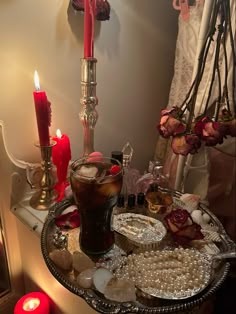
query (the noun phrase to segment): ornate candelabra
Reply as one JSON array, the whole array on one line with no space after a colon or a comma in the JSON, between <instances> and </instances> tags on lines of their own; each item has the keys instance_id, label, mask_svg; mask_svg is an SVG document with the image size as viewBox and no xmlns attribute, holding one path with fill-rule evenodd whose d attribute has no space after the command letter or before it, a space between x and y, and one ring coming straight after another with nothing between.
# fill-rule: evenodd
<instances>
[{"instance_id":1,"label":"ornate candelabra","mask_svg":"<svg viewBox=\"0 0 236 314\"><path fill-rule=\"evenodd\" d=\"M31 199L30 200L30 206L35 209L38 210L45 211L43 210L48 210L54 201L56 194L53 188L56 182L55 176L53 174L53 165L51 159L52 151L52 147L57 143L53 141L49 146L45 146L35 145L40 148L41 152L42 162L41 161L42 176L39 185L39 190L35 192Z\"/></svg>"},{"instance_id":2,"label":"ornate candelabra","mask_svg":"<svg viewBox=\"0 0 236 314\"><path fill-rule=\"evenodd\" d=\"M84 136L84 147L83 156L89 155L90 153L94 151L94 129L98 118L98 114L95 108L98 102L96 95L96 64L97 60L94 58L81 58L81 93L82 95L80 101L81 107L79 115L81 121L83 126Z\"/></svg>"}]
</instances>

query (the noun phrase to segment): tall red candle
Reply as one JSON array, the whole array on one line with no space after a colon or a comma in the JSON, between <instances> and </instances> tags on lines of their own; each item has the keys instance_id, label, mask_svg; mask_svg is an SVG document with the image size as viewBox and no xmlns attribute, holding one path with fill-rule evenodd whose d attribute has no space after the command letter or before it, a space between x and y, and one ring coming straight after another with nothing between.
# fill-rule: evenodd
<instances>
[{"instance_id":1,"label":"tall red candle","mask_svg":"<svg viewBox=\"0 0 236 314\"><path fill-rule=\"evenodd\" d=\"M94 26L95 16L96 0L84 0L84 58L89 58L94 56Z\"/></svg>"},{"instance_id":2,"label":"tall red candle","mask_svg":"<svg viewBox=\"0 0 236 314\"><path fill-rule=\"evenodd\" d=\"M37 72L38 71L35 71L34 78L34 80L36 91L33 92L37 122L39 138L40 145L43 146L48 146L50 143L49 127L51 124L51 108L50 103L47 98L45 91L41 91L40 89L39 78Z\"/></svg>"},{"instance_id":3,"label":"tall red candle","mask_svg":"<svg viewBox=\"0 0 236 314\"><path fill-rule=\"evenodd\" d=\"M66 180L67 180L67 174L69 162L71 159L71 155L70 142L69 137L65 134L61 134L61 131L58 129L56 132L56 137L55 135L52 139L56 142L56 144L52 149L52 159L53 163L57 168L57 175L58 181L55 187L55 188L58 193L57 201L58 201L62 200L64 196L64 192L65 188L68 184Z\"/></svg>"}]
</instances>

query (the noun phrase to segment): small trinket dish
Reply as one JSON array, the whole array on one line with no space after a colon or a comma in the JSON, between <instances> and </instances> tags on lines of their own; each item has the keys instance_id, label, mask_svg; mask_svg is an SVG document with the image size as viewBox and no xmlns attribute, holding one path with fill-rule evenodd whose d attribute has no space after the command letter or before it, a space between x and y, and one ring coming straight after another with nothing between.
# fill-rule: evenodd
<instances>
[{"instance_id":1,"label":"small trinket dish","mask_svg":"<svg viewBox=\"0 0 236 314\"><path fill-rule=\"evenodd\" d=\"M138 214L128 213L124 213L114 216L113 225L114 230L124 236L133 243L144 248L151 248L158 247L159 243L165 236L167 232L165 227L162 222L156 219L146 216Z\"/></svg>"}]
</instances>

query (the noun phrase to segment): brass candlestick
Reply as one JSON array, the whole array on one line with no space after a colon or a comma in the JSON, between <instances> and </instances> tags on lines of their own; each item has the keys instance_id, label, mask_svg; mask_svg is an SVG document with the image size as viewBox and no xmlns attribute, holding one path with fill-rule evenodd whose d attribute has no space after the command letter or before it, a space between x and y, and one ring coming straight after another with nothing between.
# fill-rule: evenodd
<instances>
[{"instance_id":1,"label":"brass candlestick","mask_svg":"<svg viewBox=\"0 0 236 314\"><path fill-rule=\"evenodd\" d=\"M82 95L80 101L81 107L79 115L81 121L83 126L84 136L84 147L83 156L87 156L94 151L94 129L98 118L98 114L95 108L98 102L96 95L96 64L97 60L94 58L87 58L85 59L81 59L81 93Z\"/></svg>"},{"instance_id":2,"label":"brass candlestick","mask_svg":"<svg viewBox=\"0 0 236 314\"><path fill-rule=\"evenodd\" d=\"M56 194L53 188L56 182L56 178L53 174L53 165L51 159L52 151L52 147L57 143L53 141L49 146L41 146L37 144L35 145L40 148L41 152L42 161L41 163L42 173L42 177L40 183L39 190L36 192L34 194L30 200L30 206L35 209L38 210L43 211L48 210L54 201Z\"/></svg>"}]
</instances>

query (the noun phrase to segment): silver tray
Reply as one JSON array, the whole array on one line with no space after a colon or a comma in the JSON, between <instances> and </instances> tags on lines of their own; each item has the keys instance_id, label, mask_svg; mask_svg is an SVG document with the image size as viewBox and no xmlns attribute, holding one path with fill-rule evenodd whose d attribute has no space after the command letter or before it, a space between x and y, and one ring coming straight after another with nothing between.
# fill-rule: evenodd
<instances>
[{"instance_id":1,"label":"silver tray","mask_svg":"<svg viewBox=\"0 0 236 314\"><path fill-rule=\"evenodd\" d=\"M70 273L63 272L60 268L56 267L50 258L49 253L55 248L53 242L53 237L57 228L55 224L55 217L61 214L65 209L74 204L73 199L68 199L56 204L50 208L48 217L44 225L41 236L41 243L42 255L49 270L55 278L58 281L68 290L82 298L95 310L102 313L148 313L152 314L159 313L167 313L188 312L199 306L211 297L221 285L224 281L228 274L230 266L229 262L221 262L218 266L214 273L214 276L208 286L202 291L194 296L187 299L179 300L169 300L154 298L140 291L137 294L137 301L133 302L125 302L121 303L108 300L100 293L94 289L84 289L79 286L73 278ZM235 250L235 244L228 236L223 227L215 215L213 215L205 205L200 204L199 209L208 214L211 218L211 224L217 227L220 235L221 241L219 245L219 250L223 252ZM129 241L122 235L116 234L116 246L127 253L137 252L141 249ZM179 192L167 190L171 195L178 198L182 195ZM74 251L76 246L78 246L76 249L80 250L79 245L79 241L73 241Z\"/></svg>"}]
</instances>

